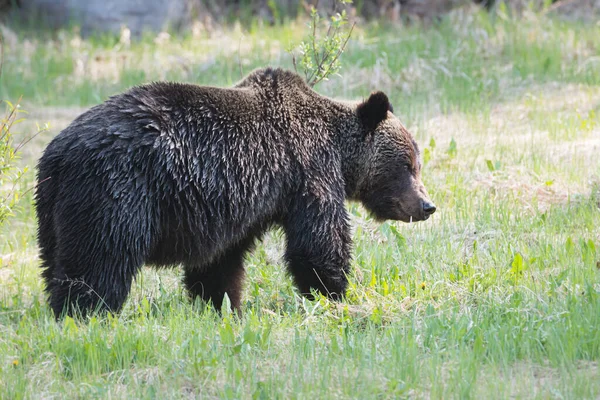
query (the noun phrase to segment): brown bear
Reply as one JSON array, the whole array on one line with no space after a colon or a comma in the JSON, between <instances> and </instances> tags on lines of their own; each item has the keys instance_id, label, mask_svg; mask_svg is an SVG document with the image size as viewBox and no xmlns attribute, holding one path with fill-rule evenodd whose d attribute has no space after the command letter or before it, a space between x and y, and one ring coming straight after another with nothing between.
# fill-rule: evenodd
<instances>
[{"instance_id":1,"label":"brown bear","mask_svg":"<svg viewBox=\"0 0 600 400\"><path fill-rule=\"evenodd\" d=\"M425 221L436 210L421 181L418 145L394 114L386 94L376 91L364 102L341 102L320 95L311 89L298 74L280 69L257 69L231 89L175 83L154 83L137 87L116 96L82 114L52 140L39 161L36 206L39 227L38 238L46 288L55 316L78 311L84 315L96 308L118 312L127 298L133 279L144 264L159 266L182 265L185 273L184 282L192 297L198 296L220 308L226 292L233 308L239 310L244 272L243 258L265 231L276 224L285 230L287 266L301 294L311 297L311 289L337 300L345 292L351 254L351 238L345 199L361 201L377 220Z\"/></svg>"}]
</instances>

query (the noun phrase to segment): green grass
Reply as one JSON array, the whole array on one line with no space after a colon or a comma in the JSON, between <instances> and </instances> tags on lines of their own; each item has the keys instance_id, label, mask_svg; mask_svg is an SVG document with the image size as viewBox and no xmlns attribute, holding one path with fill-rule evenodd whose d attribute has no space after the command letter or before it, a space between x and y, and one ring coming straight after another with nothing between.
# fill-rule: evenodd
<instances>
[{"instance_id":1,"label":"green grass","mask_svg":"<svg viewBox=\"0 0 600 400\"><path fill-rule=\"evenodd\" d=\"M397 223L374 224L359 205L349 204L354 232L354 269L347 298L343 303L309 302L297 296L280 258L283 244L282 232L273 231L247 260L247 277L243 318L221 317L201 303L190 304L181 286L181 270L145 270L138 279L123 312L116 317L55 323L46 303L39 274L35 236L36 223L29 192L16 215L0 233L0 398L444 398L599 398L600 322L600 91L600 27L566 22L533 15L521 20L470 12L454 14L431 28L369 25L358 31L343 60L342 77L335 77L316 88L324 94L356 99L383 88L423 149L425 182L439 210L429 221L412 225ZM53 127L25 147L23 162L34 164L46 142L86 107L132 85L155 79L174 79L214 85L230 85L240 78L240 62L244 71L267 63L289 66L291 61L284 51L290 41L301 38L301 23L283 27L224 32L224 37L174 37L159 45L149 36L129 47L110 37L82 40L65 31L54 38L22 37L14 48L6 48L0 98L16 99L22 94L29 121L18 126L22 134L36 130L33 123L50 121ZM22 184L27 188L34 184L31 172Z\"/></svg>"}]
</instances>

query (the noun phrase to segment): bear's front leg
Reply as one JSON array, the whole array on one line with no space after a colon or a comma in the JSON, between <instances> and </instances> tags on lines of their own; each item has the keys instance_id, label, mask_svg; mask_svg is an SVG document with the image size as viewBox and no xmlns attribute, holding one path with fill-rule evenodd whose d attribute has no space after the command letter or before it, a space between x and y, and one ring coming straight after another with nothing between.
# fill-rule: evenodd
<instances>
[{"instance_id":1,"label":"bear's front leg","mask_svg":"<svg viewBox=\"0 0 600 400\"><path fill-rule=\"evenodd\" d=\"M303 196L301 204L295 204L284 226L287 240L287 247L285 257L290 271L301 294L312 300L311 288L332 299L338 300L344 295L347 287L347 275L350 269L351 245L350 231L347 214L344 206L343 197L325 199L313 196Z\"/></svg>"}]
</instances>

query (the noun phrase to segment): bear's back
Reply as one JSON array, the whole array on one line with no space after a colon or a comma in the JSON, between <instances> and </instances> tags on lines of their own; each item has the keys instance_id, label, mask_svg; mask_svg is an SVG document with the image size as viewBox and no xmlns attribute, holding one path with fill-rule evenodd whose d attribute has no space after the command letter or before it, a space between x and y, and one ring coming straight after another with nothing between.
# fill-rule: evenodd
<instances>
[{"instance_id":1,"label":"bear's back","mask_svg":"<svg viewBox=\"0 0 600 400\"><path fill-rule=\"evenodd\" d=\"M121 198L132 204L149 199L149 209L157 215L156 223L161 243L168 243L156 252L155 263L175 262L182 254L195 257L208 256L218 249L219 244L237 240L265 221L275 220L283 211L287 195L297 183L299 175L290 154L282 120L273 116L277 111L262 102L251 89L221 89L171 83L154 83L134 88L86 111L52 141L40 162L40 169L47 173L49 160L60 165L61 178L83 193L103 193L108 200L101 201L104 208Z\"/></svg>"}]
</instances>

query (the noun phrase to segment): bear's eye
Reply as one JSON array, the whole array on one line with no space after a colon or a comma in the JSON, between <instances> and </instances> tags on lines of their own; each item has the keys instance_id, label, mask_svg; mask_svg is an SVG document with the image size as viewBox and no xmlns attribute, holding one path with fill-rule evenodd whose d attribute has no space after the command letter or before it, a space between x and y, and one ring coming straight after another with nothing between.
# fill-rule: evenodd
<instances>
[{"instance_id":1,"label":"bear's eye","mask_svg":"<svg viewBox=\"0 0 600 400\"><path fill-rule=\"evenodd\" d=\"M411 164L407 164L409 163L403 165L403 169L406 171L411 171L412 167Z\"/></svg>"}]
</instances>

